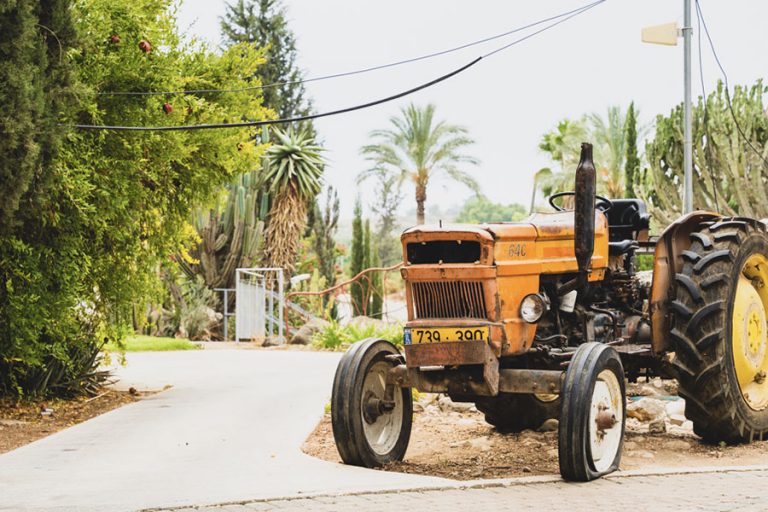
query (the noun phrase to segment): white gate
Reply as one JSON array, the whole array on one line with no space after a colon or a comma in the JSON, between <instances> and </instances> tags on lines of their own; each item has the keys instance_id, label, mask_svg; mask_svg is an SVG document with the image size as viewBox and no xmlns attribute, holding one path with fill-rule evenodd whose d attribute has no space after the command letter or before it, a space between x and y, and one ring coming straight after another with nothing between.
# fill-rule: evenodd
<instances>
[{"instance_id":1,"label":"white gate","mask_svg":"<svg viewBox=\"0 0 768 512\"><path fill-rule=\"evenodd\" d=\"M284 275L282 268L245 268L236 270L236 334L235 341L262 341L277 334L277 340L283 343Z\"/></svg>"}]
</instances>

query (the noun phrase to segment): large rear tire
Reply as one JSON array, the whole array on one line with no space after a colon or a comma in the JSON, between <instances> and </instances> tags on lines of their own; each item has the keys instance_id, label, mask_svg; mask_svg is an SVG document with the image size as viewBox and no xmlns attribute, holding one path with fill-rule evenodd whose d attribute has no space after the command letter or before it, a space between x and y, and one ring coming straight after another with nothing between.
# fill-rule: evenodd
<instances>
[{"instance_id":1,"label":"large rear tire","mask_svg":"<svg viewBox=\"0 0 768 512\"><path fill-rule=\"evenodd\" d=\"M612 347L599 343L591 342L580 345L567 369L561 394L562 406L558 430L558 449L560 473L566 481L590 481L618 469L621 457L626 418L626 402L624 372L619 355Z\"/></svg>"},{"instance_id":2,"label":"large rear tire","mask_svg":"<svg viewBox=\"0 0 768 512\"><path fill-rule=\"evenodd\" d=\"M558 395L545 395L502 393L493 397L480 397L475 402L477 409L485 415L485 421L501 432L518 432L528 429L538 429L546 420L559 417L560 407L560 400Z\"/></svg>"},{"instance_id":3,"label":"large rear tire","mask_svg":"<svg viewBox=\"0 0 768 512\"><path fill-rule=\"evenodd\" d=\"M671 342L676 355L673 364L677 369L681 395L686 401L685 415L693 422L695 432L709 442L741 442L764 438L768 430L768 330L766 326L768 303L768 238L765 225L757 221L741 218L725 218L712 223L705 223L698 231L691 234L691 247L682 253L685 264L675 280L675 298L670 304L672 315Z\"/></svg>"},{"instance_id":4,"label":"large rear tire","mask_svg":"<svg viewBox=\"0 0 768 512\"><path fill-rule=\"evenodd\" d=\"M332 427L337 448L344 463L371 468L403 459L410 439L413 407L411 390L407 388L394 388L394 403L388 406L384 403L387 373L395 364L388 356L400 354L395 346L384 340L371 338L354 343L343 356L337 368L333 385L331 405Z\"/></svg>"}]
</instances>

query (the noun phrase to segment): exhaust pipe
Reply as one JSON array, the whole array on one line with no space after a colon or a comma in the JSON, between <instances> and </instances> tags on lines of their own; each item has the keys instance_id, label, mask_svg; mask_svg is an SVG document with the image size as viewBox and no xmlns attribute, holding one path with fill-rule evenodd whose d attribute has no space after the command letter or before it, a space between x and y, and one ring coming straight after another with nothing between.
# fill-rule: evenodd
<instances>
[{"instance_id":1,"label":"exhaust pipe","mask_svg":"<svg viewBox=\"0 0 768 512\"><path fill-rule=\"evenodd\" d=\"M576 172L575 183L574 230L574 251L578 266L579 275L577 279L571 280L559 288L558 295L563 295L576 289L581 289L585 287L591 266L591 260L594 250L595 226L595 216L596 172L592 155L593 151L592 144L582 142L580 160Z\"/></svg>"}]
</instances>

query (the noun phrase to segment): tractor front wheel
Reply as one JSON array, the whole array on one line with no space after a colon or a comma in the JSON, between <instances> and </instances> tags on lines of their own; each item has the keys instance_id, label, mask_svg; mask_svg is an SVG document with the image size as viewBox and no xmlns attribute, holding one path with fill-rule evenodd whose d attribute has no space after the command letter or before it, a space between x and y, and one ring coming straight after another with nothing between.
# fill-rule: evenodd
<instances>
[{"instance_id":1,"label":"tractor front wheel","mask_svg":"<svg viewBox=\"0 0 768 512\"><path fill-rule=\"evenodd\" d=\"M672 315L671 343L675 354L673 364L677 370L680 387L679 392L686 402L685 414L693 423L695 432L709 442L748 442L754 439L763 439L768 433L768 238L765 225L757 221L740 218L725 218L702 226L700 230L691 234L691 246L680 254L685 262L675 279L675 299L669 304Z\"/></svg>"},{"instance_id":2,"label":"tractor front wheel","mask_svg":"<svg viewBox=\"0 0 768 512\"><path fill-rule=\"evenodd\" d=\"M389 462L402 460L407 448L411 432L413 407L411 389L395 387L391 397L386 396L387 374L395 363L390 356L399 354L398 349L388 341L370 338L353 344L343 356L337 368L333 385L331 406L332 428L337 448L344 463L371 468L381 466Z\"/></svg>"},{"instance_id":3,"label":"tractor front wheel","mask_svg":"<svg viewBox=\"0 0 768 512\"><path fill-rule=\"evenodd\" d=\"M626 416L626 402L624 373L619 354L612 348L603 344L591 342L580 345L567 369L561 395L562 408L560 416L558 434L558 449L560 473L565 480L576 481L589 481L618 469L622 450Z\"/></svg>"}]
</instances>

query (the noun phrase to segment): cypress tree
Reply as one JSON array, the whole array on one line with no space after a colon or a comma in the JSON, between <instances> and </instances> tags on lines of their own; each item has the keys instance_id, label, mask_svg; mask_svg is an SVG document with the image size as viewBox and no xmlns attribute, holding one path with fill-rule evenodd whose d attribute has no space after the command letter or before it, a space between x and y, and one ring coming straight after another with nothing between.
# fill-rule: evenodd
<instances>
[{"instance_id":1,"label":"cypress tree","mask_svg":"<svg viewBox=\"0 0 768 512\"><path fill-rule=\"evenodd\" d=\"M0 98L0 198L0 234L7 235L14 222L14 215L24 194L28 189L35 173L40 168L41 148L41 138L38 133L45 111L44 71L46 58L43 39L37 26L38 20L36 9L37 3L31 0L17 0L4 3L0 9L0 59L4 63L0 68L0 83L2 87Z\"/></svg>"},{"instance_id":2,"label":"cypress tree","mask_svg":"<svg viewBox=\"0 0 768 512\"><path fill-rule=\"evenodd\" d=\"M364 269L365 260L364 249L364 235L362 217L362 208L359 197L355 205L353 223L352 241L350 253L350 277L354 277ZM361 314L363 310L363 303L364 289L359 281L350 285L350 293L353 310L355 314Z\"/></svg>"},{"instance_id":3,"label":"cypress tree","mask_svg":"<svg viewBox=\"0 0 768 512\"><path fill-rule=\"evenodd\" d=\"M362 253L363 251L363 270L371 267L371 237L370 222L367 218L364 223L363 240ZM365 307L363 311L367 316L370 316L372 287L370 279L372 274L368 273L361 281L363 292L363 299L365 303Z\"/></svg>"},{"instance_id":4,"label":"cypress tree","mask_svg":"<svg viewBox=\"0 0 768 512\"><path fill-rule=\"evenodd\" d=\"M625 123L626 150L625 167L625 197L630 198L636 197L634 186L639 171L640 163L637 145L637 123L634 102L632 102L629 107Z\"/></svg>"},{"instance_id":5,"label":"cypress tree","mask_svg":"<svg viewBox=\"0 0 768 512\"><path fill-rule=\"evenodd\" d=\"M382 276L382 272L376 272L371 275L371 298L370 309L368 315L375 318L381 318L383 311L383 297L384 293ZM379 241L376 241L371 248L371 267L381 267L381 260L378 245Z\"/></svg>"}]
</instances>

